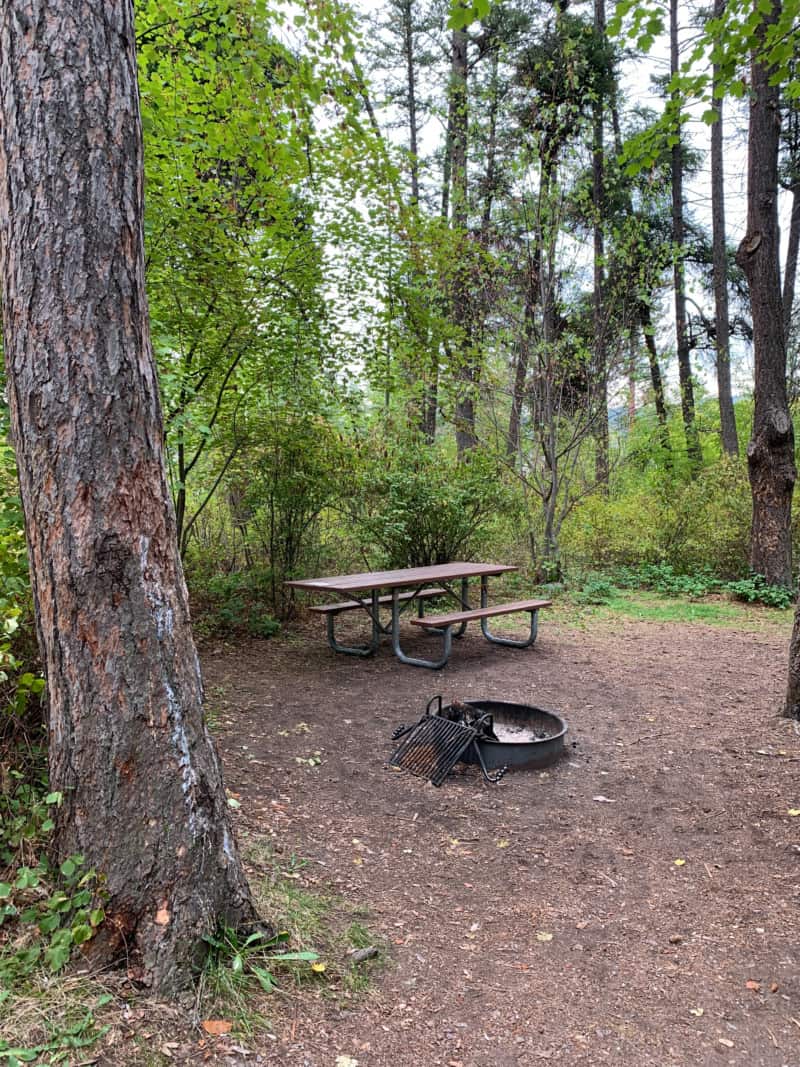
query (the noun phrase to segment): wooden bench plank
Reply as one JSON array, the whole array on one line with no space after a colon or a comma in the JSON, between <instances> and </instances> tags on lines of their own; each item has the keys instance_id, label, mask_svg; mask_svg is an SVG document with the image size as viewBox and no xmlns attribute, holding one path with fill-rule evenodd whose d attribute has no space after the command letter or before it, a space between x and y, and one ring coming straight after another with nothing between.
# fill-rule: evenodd
<instances>
[{"instance_id":1,"label":"wooden bench plank","mask_svg":"<svg viewBox=\"0 0 800 1067\"><path fill-rule=\"evenodd\" d=\"M336 614L340 612L356 610L364 607L364 604L357 601L345 601L331 604L309 606L308 610L325 615L330 614ZM442 588L435 587L415 592L407 592L399 594L397 599L399 603L406 603L414 599L425 600L447 595L447 591ZM379 605L392 605L392 595L385 595L378 598ZM369 597L365 597L366 606L369 606L371 602Z\"/></svg>"},{"instance_id":2,"label":"wooden bench plank","mask_svg":"<svg viewBox=\"0 0 800 1067\"><path fill-rule=\"evenodd\" d=\"M413 618L409 620L412 624L428 628L443 629L448 626L462 622L518 612L533 612L552 605L552 600L524 600L441 615L433 615L422 618Z\"/></svg>"}]
</instances>

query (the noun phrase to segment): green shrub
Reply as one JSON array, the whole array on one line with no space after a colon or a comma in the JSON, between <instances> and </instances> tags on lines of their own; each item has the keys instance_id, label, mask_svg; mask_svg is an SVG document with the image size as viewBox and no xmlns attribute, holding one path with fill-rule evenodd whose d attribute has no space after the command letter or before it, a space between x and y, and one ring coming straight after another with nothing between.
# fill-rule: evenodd
<instances>
[{"instance_id":1,"label":"green shrub","mask_svg":"<svg viewBox=\"0 0 800 1067\"><path fill-rule=\"evenodd\" d=\"M686 597L697 599L719 590L723 583L706 568L692 573L677 573L670 564L661 564L647 564L634 568L622 568L614 572L615 581L622 588L649 588L665 596Z\"/></svg>"},{"instance_id":2,"label":"green shrub","mask_svg":"<svg viewBox=\"0 0 800 1067\"><path fill-rule=\"evenodd\" d=\"M675 502L673 526L666 531L663 558L679 570L687 573L705 568L720 577L737 578L747 573L752 500L745 461L723 456L714 465L706 468L681 490Z\"/></svg>"},{"instance_id":3,"label":"green shrub","mask_svg":"<svg viewBox=\"0 0 800 1067\"><path fill-rule=\"evenodd\" d=\"M619 591L610 578L599 574L590 574L582 581L580 590L573 595L573 599L580 604L598 605L608 603Z\"/></svg>"},{"instance_id":4,"label":"green shrub","mask_svg":"<svg viewBox=\"0 0 800 1067\"><path fill-rule=\"evenodd\" d=\"M792 607L796 598L795 590L768 584L763 576L757 574L740 580L727 583L725 589L737 599L750 603L759 603L772 607L785 609Z\"/></svg>"},{"instance_id":5,"label":"green shrub","mask_svg":"<svg viewBox=\"0 0 800 1067\"><path fill-rule=\"evenodd\" d=\"M574 565L610 568L668 565L674 575L697 575L707 572L721 578L737 578L746 574L751 510L751 494L744 461L722 457L691 481L660 475L654 479L643 473L637 481L628 470L616 491L607 496L595 493L580 504L566 522L561 542ZM687 590L692 595L703 595L700 591Z\"/></svg>"},{"instance_id":6,"label":"green shrub","mask_svg":"<svg viewBox=\"0 0 800 1067\"><path fill-rule=\"evenodd\" d=\"M241 631L260 637L271 637L280 630L280 624L270 613L268 608L271 603L273 583L271 572L255 568L250 571L214 575L203 582L198 581L196 590L197 604L195 623L199 632L214 633L227 633Z\"/></svg>"},{"instance_id":7,"label":"green shrub","mask_svg":"<svg viewBox=\"0 0 800 1067\"><path fill-rule=\"evenodd\" d=\"M573 563L586 566L605 568L628 565L633 566L646 562L655 563L662 559L664 548L663 529L675 521L671 506L654 493L651 488L642 487L621 496L594 494L578 505L563 527L561 540L563 552Z\"/></svg>"},{"instance_id":8,"label":"green shrub","mask_svg":"<svg viewBox=\"0 0 800 1067\"><path fill-rule=\"evenodd\" d=\"M372 453L363 465L356 493L351 501L351 511L360 529L366 552L377 550L381 563L391 568L423 566L467 558L480 553L494 523L502 522L514 505L513 493L493 458L475 449L459 463L438 447L413 442L392 450L386 449Z\"/></svg>"}]
</instances>

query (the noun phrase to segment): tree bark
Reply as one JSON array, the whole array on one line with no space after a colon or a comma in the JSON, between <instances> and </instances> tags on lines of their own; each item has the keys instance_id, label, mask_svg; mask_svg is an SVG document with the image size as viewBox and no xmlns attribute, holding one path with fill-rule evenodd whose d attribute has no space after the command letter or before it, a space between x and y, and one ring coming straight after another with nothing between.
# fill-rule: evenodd
<instances>
[{"instance_id":1,"label":"tree bark","mask_svg":"<svg viewBox=\"0 0 800 1067\"><path fill-rule=\"evenodd\" d=\"M779 254L778 197L778 158L780 131L779 88L770 84L770 70L754 57L751 66L751 92L748 149L748 209L747 232L737 251L737 261L746 275L750 294L755 362L753 431L747 451L753 506L750 547L750 568L774 585L792 586L791 536L791 502L796 476L793 427L788 407L786 384L786 352L783 328ZM773 12L762 24L762 28L777 16L778 6L773 3Z\"/></svg>"},{"instance_id":2,"label":"tree bark","mask_svg":"<svg viewBox=\"0 0 800 1067\"><path fill-rule=\"evenodd\" d=\"M452 224L460 245L465 247L454 268L452 308L454 323L459 331L455 415L457 454L462 456L476 445L474 395L477 373L472 353L472 296L469 283L470 259L466 245L468 239L468 180L467 171L468 103L467 85L468 67L467 57L468 41L464 30L454 30L452 34L452 57L450 91L452 127L451 138Z\"/></svg>"},{"instance_id":3,"label":"tree bark","mask_svg":"<svg viewBox=\"0 0 800 1067\"><path fill-rule=\"evenodd\" d=\"M18 462L39 639L49 687L50 787L63 793L54 842L60 856L78 851L107 878L106 919L92 947L101 960L125 959L131 975L162 995L187 986L204 954L203 937L223 921L237 927L256 918L230 826L220 764L203 718L201 682L164 463L162 421L144 290L142 154L132 0L98 0L93 5L56 0L30 0L0 8L0 243L5 351L13 438Z\"/></svg>"},{"instance_id":4,"label":"tree bark","mask_svg":"<svg viewBox=\"0 0 800 1067\"><path fill-rule=\"evenodd\" d=\"M401 13L404 56L406 64L406 85L409 132L411 202L415 207L419 202L419 177L418 132L416 93L416 75L414 61L414 34L412 0L401 0Z\"/></svg>"},{"instance_id":5,"label":"tree bark","mask_svg":"<svg viewBox=\"0 0 800 1067\"><path fill-rule=\"evenodd\" d=\"M739 449L731 386L730 359L730 340L724 192L723 133L723 99L717 98L715 104L718 118L711 127L712 258L712 267L715 302L715 340L718 398L720 417L722 448L728 455L737 456ZM724 12L726 0L714 0L714 18L721 18ZM715 85L719 82L719 64L713 64L713 81Z\"/></svg>"},{"instance_id":6,"label":"tree bark","mask_svg":"<svg viewBox=\"0 0 800 1067\"><path fill-rule=\"evenodd\" d=\"M783 319L785 344L789 343L796 284L798 257L800 250L800 178L792 186L792 203L784 273L783 298Z\"/></svg>"},{"instance_id":7,"label":"tree bark","mask_svg":"<svg viewBox=\"0 0 800 1067\"><path fill-rule=\"evenodd\" d=\"M672 221L674 251L674 291L677 351L681 405L687 454L692 472L698 472L703 458L696 424L690 349L686 318L684 246L685 234L683 210L683 152L682 141L678 132L678 140L671 150ZM673 76L679 69L678 26L678 0L670 0L670 71Z\"/></svg>"},{"instance_id":8,"label":"tree bark","mask_svg":"<svg viewBox=\"0 0 800 1067\"><path fill-rule=\"evenodd\" d=\"M655 341L650 304L642 299L639 303L639 318L648 355L648 360L661 442L668 464L671 465L671 452L668 421L668 414L666 406L663 382Z\"/></svg>"},{"instance_id":9,"label":"tree bark","mask_svg":"<svg viewBox=\"0 0 800 1067\"><path fill-rule=\"evenodd\" d=\"M597 397L595 475L598 485L607 488L609 479L608 367L606 335L605 280L605 244L604 240L605 198L604 122L605 102L602 93L598 91L593 107L592 190L593 214L593 296L592 300L594 385ZM594 27L598 40L605 40L606 29L605 0L594 0Z\"/></svg>"}]
</instances>

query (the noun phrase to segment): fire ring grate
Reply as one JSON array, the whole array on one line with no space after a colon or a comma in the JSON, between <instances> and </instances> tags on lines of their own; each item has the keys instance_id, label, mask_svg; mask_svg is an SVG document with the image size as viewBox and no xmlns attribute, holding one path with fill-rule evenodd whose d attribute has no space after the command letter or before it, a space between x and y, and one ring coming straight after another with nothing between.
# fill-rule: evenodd
<instances>
[{"instance_id":1,"label":"fire ring grate","mask_svg":"<svg viewBox=\"0 0 800 1067\"><path fill-rule=\"evenodd\" d=\"M487 782L498 782L509 769L536 769L551 765L562 755L567 725L557 714L529 705L493 700L471 700L443 705L441 695L429 702L424 716L415 724L400 727L393 733L393 739L402 741L388 759L389 765L428 779L439 787L458 761L479 765Z\"/></svg>"}]
</instances>

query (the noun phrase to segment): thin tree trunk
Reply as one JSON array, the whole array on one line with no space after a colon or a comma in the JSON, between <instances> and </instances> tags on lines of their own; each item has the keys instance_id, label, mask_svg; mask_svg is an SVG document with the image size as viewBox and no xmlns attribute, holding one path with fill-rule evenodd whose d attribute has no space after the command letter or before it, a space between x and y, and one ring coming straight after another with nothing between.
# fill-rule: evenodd
<instances>
[{"instance_id":1,"label":"thin tree trunk","mask_svg":"<svg viewBox=\"0 0 800 1067\"><path fill-rule=\"evenodd\" d=\"M63 793L54 842L59 856L78 852L107 878L106 920L91 947L99 960L125 959L130 973L163 995L189 984L206 948L202 939L222 921L236 927L256 917L233 840L220 764L203 718L201 683L164 464L162 421L144 290L142 159L132 0L101 0L78 9L66 0L29 0L0 7L0 257L9 402L25 517L38 631L49 695L50 787Z\"/></svg>"},{"instance_id":2,"label":"thin tree trunk","mask_svg":"<svg viewBox=\"0 0 800 1067\"><path fill-rule=\"evenodd\" d=\"M730 365L730 343L724 187L723 136L723 101L721 97L714 101L718 117L711 127L711 183L712 205L712 264L715 301L715 340L718 398L720 417L722 448L728 455L737 456L739 450L734 408L732 397ZM714 0L714 18L721 18L724 12L726 0ZM714 86L719 82L719 64L715 64L713 70Z\"/></svg>"},{"instance_id":3,"label":"thin tree trunk","mask_svg":"<svg viewBox=\"0 0 800 1067\"><path fill-rule=\"evenodd\" d=\"M687 453L692 471L696 473L700 468L702 460L700 443L695 418L695 407L689 342L686 314L684 246L685 234L683 208L683 147L679 132L678 139L671 152L672 221L674 249L674 290L677 351L681 404ZM670 68L673 75L679 71L678 25L678 0L670 0Z\"/></svg>"},{"instance_id":4,"label":"thin tree trunk","mask_svg":"<svg viewBox=\"0 0 800 1067\"><path fill-rule=\"evenodd\" d=\"M597 407L595 437L595 475L598 485L607 487L609 479L608 365L606 334L604 221L605 217L604 162L604 124L605 100L599 91L593 103L592 198L593 206L593 295L592 302L593 324L593 358ZM605 0L594 0L594 27L598 40L604 40L606 31Z\"/></svg>"},{"instance_id":5,"label":"thin tree trunk","mask_svg":"<svg viewBox=\"0 0 800 1067\"><path fill-rule=\"evenodd\" d=\"M496 49L491 56L490 101L489 99L488 131L482 219L481 224L482 241L487 242L491 219L493 202L497 189L497 165L496 161L497 149L497 124L499 104L499 90L498 77L499 61Z\"/></svg>"},{"instance_id":6,"label":"thin tree trunk","mask_svg":"<svg viewBox=\"0 0 800 1067\"><path fill-rule=\"evenodd\" d=\"M786 387L786 353L783 327L779 256L778 193L778 159L780 132L779 87L770 84L770 70L754 58L751 67L751 94L748 151L748 209L747 232L737 251L737 261L746 275L750 294L755 362L753 431L747 452L753 504L750 550L750 569L764 576L770 584L790 586L792 581L791 526L791 503L796 476L793 427L788 407ZM775 3L766 23L776 18L779 7Z\"/></svg>"},{"instance_id":7,"label":"thin tree trunk","mask_svg":"<svg viewBox=\"0 0 800 1067\"><path fill-rule=\"evenodd\" d=\"M783 314L784 336L787 346L790 337L792 316L795 294L798 258L800 250L800 179L792 187L792 204L784 274L783 297Z\"/></svg>"},{"instance_id":8,"label":"thin tree trunk","mask_svg":"<svg viewBox=\"0 0 800 1067\"><path fill-rule=\"evenodd\" d=\"M629 385L628 408L628 425L629 429L633 427L636 418L637 390L637 360L638 350L637 331L634 327L630 333L629 346L628 381Z\"/></svg>"},{"instance_id":9,"label":"thin tree trunk","mask_svg":"<svg viewBox=\"0 0 800 1067\"><path fill-rule=\"evenodd\" d=\"M464 30L454 30L452 34L452 61L450 89L452 110L452 224L462 251L454 268L452 309L454 323L458 329L458 365L456 369L456 388L455 421L457 454L462 456L476 445L474 395L476 372L472 351L472 295L469 282L470 264L468 241L468 181L467 170L468 102L467 85L468 67L467 56L468 40Z\"/></svg>"},{"instance_id":10,"label":"thin tree trunk","mask_svg":"<svg viewBox=\"0 0 800 1067\"><path fill-rule=\"evenodd\" d=\"M417 205L419 201L419 170L416 92L416 79L415 75L412 6L414 0L402 0L401 17L402 17L403 43L406 65L409 136L411 196L411 205Z\"/></svg>"},{"instance_id":11,"label":"thin tree trunk","mask_svg":"<svg viewBox=\"0 0 800 1067\"><path fill-rule=\"evenodd\" d=\"M536 273L534 267L530 264L526 288L524 315L520 341L518 346L516 362L513 369L511 389L511 407L507 437L507 452L510 463L515 464L520 447L521 420L526 391L526 386L530 355L530 347L533 330L536 286Z\"/></svg>"},{"instance_id":12,"label":"thin tree trunk","mask_svg":"<svg viewBox=\"0 0 800 1067\"><path fill-rule=\"evenodd\" d=\"M645 301L639 301L639 317L648 356L648 360L661 441L667 460L671 461L671 452L668 423L668 414L666 406L663 382L655 342L650 305Z\"/></svg>"}]
</instances>

